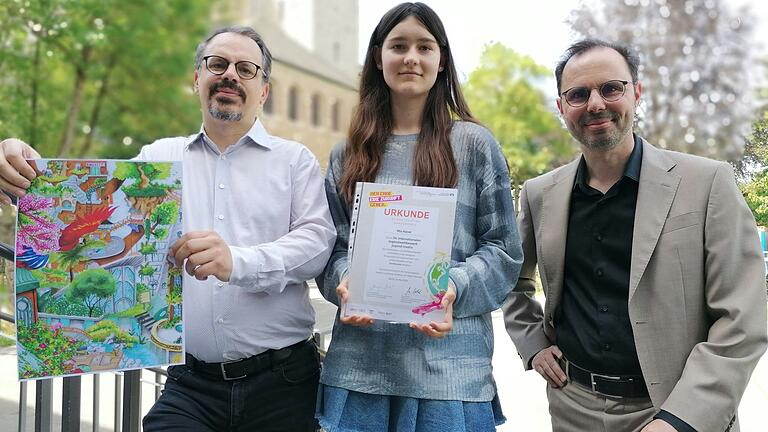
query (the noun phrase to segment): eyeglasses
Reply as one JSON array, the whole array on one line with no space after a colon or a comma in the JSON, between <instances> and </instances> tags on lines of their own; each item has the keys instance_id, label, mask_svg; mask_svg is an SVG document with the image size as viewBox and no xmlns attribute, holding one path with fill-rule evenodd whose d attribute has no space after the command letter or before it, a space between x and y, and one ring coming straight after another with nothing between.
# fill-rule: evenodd
<instances>
[{"instance_id":1,"label":"eyeglasses","mask_svg":"<svg viewBox=\"0 0 768 432\"><path fill-rule=\"evenodd\" d=\"M227 70L231 62L228 60L222 57L214 55L208 55L210 56L203 57L207 70L213 74L218 75L223 75ZM257 75L260 70L264 73L262 67L250 61L239 61L234 63L236 72L242 79L247 80L253 79Z\"/></svg>"},{"instance_id":2,"label":"eyeglasses","mask_svg":"<svg viewBox=\"0 0 768 432\"><path fill-rule=\"evenodd\" d=\"M625 93L626 85L630 83L629 81L619 80L610 80L596 87L573 87L561 93L560 96L563 97L567 104L574 108L583 106L587 103L591 95L592 89L598 89L598 94L607 102L614 102L620 99Z\"/></svg>"}]
</instances>

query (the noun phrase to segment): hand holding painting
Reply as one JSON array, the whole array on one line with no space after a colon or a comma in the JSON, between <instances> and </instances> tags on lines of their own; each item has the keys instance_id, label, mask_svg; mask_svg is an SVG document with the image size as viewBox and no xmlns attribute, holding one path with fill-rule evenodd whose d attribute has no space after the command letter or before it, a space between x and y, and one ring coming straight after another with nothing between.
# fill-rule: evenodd
<instances>
[{"instance_id":1,"label":"hand holding painting","mask_svg":"<svg viewBox=\"0 0 768 432\"><path fill-rule=\"evenodd\" d=\"M6 193L0 193L0 203L7 205L11 205L11 199L7 192L19 197L25 195L27 189L30 185L30 181L36 177L35 172L26 160L29 159L40 159L41 155L30 146L17 139L10 139L0 141L0 189Z\"/></svg>"},{"instance_id":2,"label":"hand holding painting","mask_svg":"<svg viewBox=\"0 0 768 432\"><path fill-rule=\"evenodd\" d=\"M232 255L229 247L219 234L213 231L197 231L186 233L174 243L168 254L175 259L175 263L179 266L186 260L184 266L187 273L199 280L204 280L213 275L222 282L228 282L232 273L233 265Z\"/></svg>"}]
</instances>

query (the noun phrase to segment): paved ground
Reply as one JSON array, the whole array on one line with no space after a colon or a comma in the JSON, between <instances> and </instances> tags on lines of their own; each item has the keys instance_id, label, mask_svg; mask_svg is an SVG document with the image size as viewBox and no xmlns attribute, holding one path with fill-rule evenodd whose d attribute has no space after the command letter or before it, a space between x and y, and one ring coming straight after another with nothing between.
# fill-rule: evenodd
<instances>
[{"instance_id":1,"label":"paved ground","mask_svg":"<svg viewBox=\"0 0 768 432\"><path fill-rule=\"evenodd\" d=\"M497 312L492 315L496 340L496 348L493 363L503 409L508 421L506 425L498 428L498 432L537 431L550 431L549 419L545 394L544 382L534 372L523 372L521 362L513 345L504 331L501 313ZM741 404L740 413L743 432L760 432L765 430L768 419L768 357L764 357L759 364L747 389ZM16 379L15 347L0 348L0 431L15 431L18 423L19 384ZM114 374L102 374L100 380L100 431L111 431L114 420ZM92 410L93 378L87 375L83 380L82 420L81 427L84 432L92 430ZM142 379L146 381L142 386L142 410L145 414L153 402L154 392L152 384L154 374L145 371ZM327 330L335 312L333 307L322 304L317 293L312 294L318 304L318 321L320 329ZM54 409L53 430L60 430L58 414L61 406L61 380L54 380ZM29 383L28 398L27 430L33 430L34 418L34 383Z\"/></svg>"}]
</instances>

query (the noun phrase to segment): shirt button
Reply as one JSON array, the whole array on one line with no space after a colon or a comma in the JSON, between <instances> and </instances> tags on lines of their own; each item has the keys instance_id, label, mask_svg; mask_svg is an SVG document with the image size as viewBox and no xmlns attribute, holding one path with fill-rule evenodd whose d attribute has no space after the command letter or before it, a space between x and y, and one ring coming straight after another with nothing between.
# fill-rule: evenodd
<instances>
[{"instance_id":1,"label":"shirt button","mask_svg":"<svg viewBox=\"0 0 768 432\"><path fill-rule=\"evenodd\" d=\"M218 185L219 189L224 189L225 187L226 186L222 183Z\"/></svg>"},{"instance_id":2,"label":"shirt button","mask_svg":"<svg viewBox=\"0 0 768 432\"><path fill-rule=\"evenodd\" d=\"M601 234L597 233L599 234L596 234L594 238L595 238L596 241L601 242L603 238Z\"/></svg>"},{"instance_id":3,"label":"shirt button","mask_svg":"<svg viewBox=\"0 0 768 432\"><path fill-rule=\"evenodd\" d=\"M217 319L217 323L222 324L224 321L222 317L220 317Z\"/></svg>"},{"instance_id":4,"label":"shirt button","mask_svg":"<svg viewBox=\"0 0 768 432\"><path fill-rule=\"evenodd\" d=\"M600 311L604 313L608 311L608 307L606 306L601 306L600 309Z\"/></svg>"},{"instance_id":5,"label":"shirt button","mask_svg":"<svg viewBox=\"0 0 768 432\"><path fill-rule=\"evenodd\" d=\"M219 157L223 160L226 160L227 159L226 155L222 155Z\"/></svg>"},{"instance_id":6,"label":"shirt button","mask_svg":"<svg viewBox=\"0 0 768 432\"><path fill-rule=\"evenodd\" d=\"M611 345L606 343L605 345L604 343L602 347L604 351L610 351L611 349Z\"/></svg>"},{"instance_id":7,"label":"shirt button","mask_svg":"<svg viewBox=\"0 0 768 432\"><path fill-rule=\"evenodd\" d=\"M217 218L218 220L222 220L224 219L224 215L222 214L218 215Z\"/></svg>"},{"instance_id":8,"label":"shirt button","mask_svg":"<svg viewBox=\"0 0 768 432\"><path fill-rule=\"evenodd\" d=\"M599 268L595 271L595 273L598 277L602 277L604 274L603 270Z\"/></svg>"},{"instance_id":9,"label":"shirt button","mask_svg":"<svg viewBox=\"0 0 768 432\"><path fill-rule=\"evenodd\" d=\"M224 283L220 282L216 284L218 285L217 286L221 288L222 287L224 286Z\"/></svg>"}]
</instances>

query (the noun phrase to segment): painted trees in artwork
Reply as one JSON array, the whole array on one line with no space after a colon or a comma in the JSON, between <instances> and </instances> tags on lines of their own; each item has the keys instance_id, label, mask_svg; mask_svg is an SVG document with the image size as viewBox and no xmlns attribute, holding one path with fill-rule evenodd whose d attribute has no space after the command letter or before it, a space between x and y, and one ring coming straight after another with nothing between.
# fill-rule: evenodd
<instances>
[{"instance_id":1,"label":"painted trees in artwork","mask_svg":"<svg viewBox=\"0 0 768 432\"><path fill-rule=\"evenodd\" d=\"M156 273L157 269L149 263L144 263L140 268L138 274L144 278L150 278Z\"/></svg>"},{"instance_id":2,"label":"painted trees in artwork","mask_svg":"<svg viewBox=\"0 0 768 432\"><path fill-rule=\"evenodd\" d=\"M103 300L115 294L116 290L116 282L113 276L108 270L98 268L86 270L77 275L71 284L67 292L69 298L80 302L88 308L88 316L98 316L96 312L100 310L100 306Z\"/></svg>"},{"instance_id":3,"label":"painted trees in artwork","mask_svg":"<svg viewBox=\"0 0 768 432\"><path fill-rule=\"evenodd\" d=\"M123 192L130 197L165 197L170 186L156 182L170 176L171 165L164 163L140 162L117 162L114 174L115 178L125 181L127 185L122 188ZM128 180L133 180L129 185Z\"/></svg>"},{"instance_id":4,"label":"painted trees in artwork","mask_svg":"<svg viewBox=\"0 0 768 432\"><path fill-rule=\"evenodd\" d=\"M58 240L61 233L61 229L57 225L45 211L52 208L54 204L52 199L35 196L28 194L18 200L18 227L16 247L16 254L19 255L23 254L27 248L31 248L36 253L40 254L58 250Z\"/></svg>"},{"instance_id":5,"label":"painted trees in artwork","mask_svg":"<svg viewBox=\"0 0 768 432\"><path fill-rule=\"evenodd\" d=\"M157 249L156 244L155 242L145 242L140 245L139 251L143 256L150 255L156 253L157 253Z\"/></svg>"},{"instance_id":6,"label":"painted trees in artwork","mask_svg":"<svg viewBox=\"0 0 768 432\"><path fill-rule=\"evenodd\" d=\"M165 361L169 358L157 348L176 352L181 348L167 348L181 344L177 331L161 331L157 340L149 338L165 323L178 328L182 317L180 276L175 288L167 292L157 286L165 280L167 264L165 253L181 214L180 182L175 180L176 171L171 164L155 162L117 163L88 163L86 167L50 160L45 167L36 162L37 176L27 195L19 200L19 225L16 266L26 268L39 283L34 292L36 314L31 321L32 325L18 329L20 376L28 378L76 373ZM145 315L159 321L166 312L171 316L161 322L144 320Z\"/></svg>"},{"instance_id":7,"label":"painted trees in artwork","mask_svg":"<svg viewBox=\"0 0 768 432\"><path fill-rule=\"evenodd\" d=\"M70 249L60 251L54 255L54 260L69 271L69 281L72 282L74 278L74 269L83 262L89 259L85 254L87 250L106 246L106 243L100 240L86 239L76 245Z\"/></svg>"},{"instance_id":8,"label":"painted trees in artwork","mask_svg":"<svg viewBox=\"0 0 768 432\"><path fill-rule=\"evenodd\" d=\"M150 223L149 232L150 235L156 237L158 240L162 240L166 238L168 234L168 228L177 221L179 213L179 206L177 202L173 201L167 201L156 207L152 212L149 218Z\"/></svg>"},{"instance_id":9,"label":"painted trees in artwork","mask_svg":"<svg viewBox=\"0 0 768 432\"><path fill-rule=\"evenodd\" d=\"M166 163L140 162L117 162L114 174L115 178L125 183L121 188L131 206L146 217L157 207L163 203L171 190L176 189L175 185L164 184L157 181L169 178L171 174L171 165Z\"/></svg>"},{"instance_id":10,"label":"painted trees in artwork","mask_svg":"<svg viewBox=\"0 0 768 432\"><path fill-rule=\"evenodd\" d=\"M174 326L180 322L181 318L175 314L176 305L181 304L182 300L182 287L177 282L181 273L180 269L176 268L170 268L168 274L168 290L166 295L167 311L167 320L164 324L164 327L169 328Z\"/></svg>"}]
</instances>

